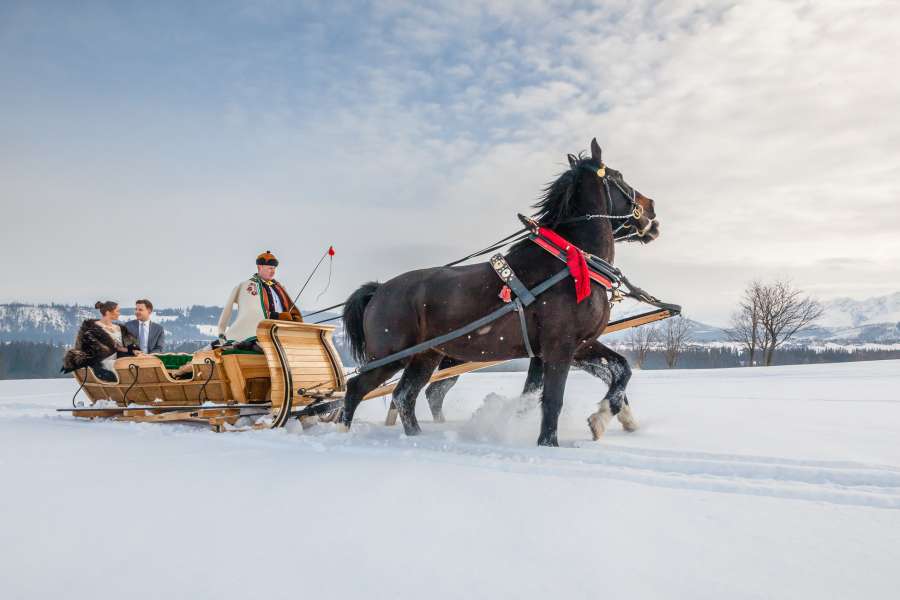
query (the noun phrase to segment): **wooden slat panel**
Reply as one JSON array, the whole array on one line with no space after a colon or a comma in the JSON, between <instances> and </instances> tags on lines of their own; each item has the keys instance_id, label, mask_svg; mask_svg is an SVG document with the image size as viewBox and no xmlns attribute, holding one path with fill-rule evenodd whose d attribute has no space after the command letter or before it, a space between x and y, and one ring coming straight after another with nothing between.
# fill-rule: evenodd
<instances>
[{"instance_id":1,"label":"wooden slat panel","mask_svg":"<svg viewBox=\"0 0 900 600\"><path fill-rule=\"evenodd\" d=\"M292 371L292 379L295 381L332 381L335 379L333 373L314 373L299 371Z\"/></svg>"},{"instance_id":2,"label":"wooden slat panel","mask_svg":"<svg viewBox=\"0 0 900 600\"><path fill-rule=\"evenodd\" d=\"M262 377L268 377L270 373L270 369L266 364L261 367L243 368L240 369L243 379L257 378Z\"/></svg>"},{"instance_id":3,"label":"wooden slat panel","mask_svg":"<svg viewBox=\"0 0 900 600\"><path fill-rule=\"evenodd\" d=\"M292 331L279 327L278 336L284 345L302 345L307 344L314 345L318 345L320 340L318 331Z\"/></svg>"},{"instance_id":4,"label":"wooden slat panel","mask_svg":"<svg viewBox=\"0 0 900 600\"><path fill-rule=\"evenodd\" d=\"M291 373L294 374L303 373L332 375L333 371L330 366L326 364L306 365L300 365L291 363Z\"/></svg>"},{"instance_id":5,"label":"wooden slat panel","mask_svg":"<svg viewBox=\"0 0 900 600\"><path fill-rule=\"evenodd\" d=\"M327 377L318 377L315 376L311 377L293 377L294 391L295 393L299 387L307 388L324 386L330 388L334 388L337 386L337 382L333 378Z\"/></svg>"},{"instance_id":6,"label":"wooden slat panel","mask_svg":"<svg viewBox=\"0 0 900 600\"><path fill-rule=\"evenodd\" d=\"M328 354L320 345L318 348L312 349L308 348L286 347L284 350L286 355L297 357L299 359L314 360L319 359L328 360Z\"/></svg>"},{"instance_id":7,"label":"wooden slat panel","mask_svg":"<svg viewBox=\"0 0 900 600\"><path fill-rule=\"evenodd\" d=\"M321 346L322 345L317 346L307 345L302 346L290 345L285 345L285 351L293 354L319 356L326 354Z\"/></svg>"},{"instance_id":8,"label":"wooden slat panel","mask_svg":"<svg viewBox=\"0 0 900 600\"><path fill-rule=\"evenodd\" d=\"M307 356L316 358L321 357L327 357L326 351L320 346L313 348L302 348L294 346L286 346L284 349L286 354L294 355L299 357L302 356Z\"/></svg>"}]
</instances>

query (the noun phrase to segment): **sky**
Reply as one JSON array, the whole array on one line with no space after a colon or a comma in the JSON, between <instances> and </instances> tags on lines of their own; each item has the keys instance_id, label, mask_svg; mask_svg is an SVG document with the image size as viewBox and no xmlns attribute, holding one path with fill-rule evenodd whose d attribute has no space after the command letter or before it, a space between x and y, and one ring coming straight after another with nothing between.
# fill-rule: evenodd
<instances>
[{"instance_id":1,"label":"sky","mask_svg":"<svg viewBox=\"0 0 900 600\"><path fill-rule=\"evenodd\" d=\"M331 280L323 267L300 298L303 310L341 302L361 283L455 260L519 228L516 212L529 212L541 189L565 168L567 154L585 150L596 136L606 162L656 204L662 236L650 245L618 245L615 260L632 281L701 321L724 325L749 280L787 278L816 298L863 298L900 291L900 80L898 74L900 3L820 1L541 2L293 2L270 0L217 2L4 2L0 6L0 301L72 302L149 297L159 306L222 304L233 286L255 271L255 255L269 249L282 260L278 278L295 293L329 245L336 247Z\"/></svg>"}]
</instances>

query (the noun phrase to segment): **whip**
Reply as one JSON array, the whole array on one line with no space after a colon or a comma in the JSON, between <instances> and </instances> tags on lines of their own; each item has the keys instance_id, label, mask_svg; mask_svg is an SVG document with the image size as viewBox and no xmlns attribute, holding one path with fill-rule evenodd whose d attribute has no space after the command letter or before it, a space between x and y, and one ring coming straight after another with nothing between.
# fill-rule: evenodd
<instances>
[{"instance_id":1,"label":"whip","mask_svg":"<svg viewBox=\"0 0 900 600\"><path fill-rule=\"evenodd\" d=\"M331 267L335 253L333 246L329 246L317 263L296 296L291 302L291 306L286 309L286 312L290 312L292 308L296 307L296 303L299 298L317 271L326 257L329 257L329 279L328 284L325 289L327 290L331 280Z\"/></svg>"}]
</instances>

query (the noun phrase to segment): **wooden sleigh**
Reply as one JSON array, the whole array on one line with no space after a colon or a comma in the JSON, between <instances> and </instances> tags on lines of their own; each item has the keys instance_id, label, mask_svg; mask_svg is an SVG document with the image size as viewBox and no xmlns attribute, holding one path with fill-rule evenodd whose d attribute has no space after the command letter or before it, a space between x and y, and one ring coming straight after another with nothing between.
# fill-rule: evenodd
<instances>
[{"instance_id":1,"label":"wooden sleigh","mask_svg":"<svg viewBox=\"0 0 900 600\"><path fill-rule=\"evenodd\" d=\"M215 431L234 431L283 427L293 417L306 425L317 419L332 420L340 408L346 388L345 369L332 341L334 326L273 320L263 320L257 327L257 340L263 354L221 348L202 350L190 355L181 355L190 365L190 379L174 379L158 355L146 355L118 359L115 364L116 382L99 380L89 367L74 372L80 387L91 401L91 405L57 410L83 418L107 418L120 421L145 422L190 422L207 424ZM603 334L639 326L675 316L677 310L662 308L650 312L610 322ZM436 371L430 381L438 381L499 364L506 361L468 362ZM365 400L391 394L396 384L390 383L369 392Z\"/></svg>"}]
</instances>

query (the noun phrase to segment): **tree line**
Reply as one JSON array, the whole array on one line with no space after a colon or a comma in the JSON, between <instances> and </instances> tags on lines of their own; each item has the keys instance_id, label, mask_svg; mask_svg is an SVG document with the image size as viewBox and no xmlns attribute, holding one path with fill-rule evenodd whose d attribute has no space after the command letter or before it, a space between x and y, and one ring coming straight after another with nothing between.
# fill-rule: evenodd
<instances>
[{"instance_id":1,"label":"tree line","mask_svg":"<svg viewBox=\"0 0 900 600\"><path fill-rule=\"evenodd\" d=\"M725 330L726 337L740 346L742 351L702 349L691 346L692 323L681 316L668 319L662 324L635 328L629 332L628 341L629 356L636 368L652 368L662 360L667 368L676 368L686 353L690 353L693 368L706 368L710 358L714 358L715 366L770 366L774 363L776 350L785 355L784 347L794 336L813 325L823 314L824 308L818 301L805 295L788 281L781 280L770 283L752 281L744 291L738 306L732 315L730 327ZM865 356L872 355L871 351L818 351L810 349L792 349L787 356L778 361L782 364L802 364L812 362L838 362L844 360L860 360ZM873 351L879 357L883 353L891 357L891 351Z\"/></svg>"},{"instance_id":2,"label":"tree line","mask_svg":"<svg viewBox=\"0 0 900 600\"><path fill-rule=\"evenodd\" d=\"M41 342L17 341L0 344L0 379L23 379L68 377L60 372L63 356L67 347Z\"/></svg>"},{"instance_id":3,"label":"tree line","mask_svg":"<svg viewBox=\"0 0 900 600\"><path fill-rule=\"evenodd\" d=\"M660 348L653 348L645 353L640 368L650 370L673 368L680 369L703 369L730 368L748 366L748 358L746 350L741 348L724 347L689 346L681 352L675 365L671 367L668 364L666 351ZM900 359L900 350L876 349L869 350L840 348L818 349L803 347L789 347L780 349L777 354L776 364L782 365L820 364L878 360ZM621 351L633 366L637 366L637 357L635 352L626 346Z\"/></svg>"}]
</instances>

